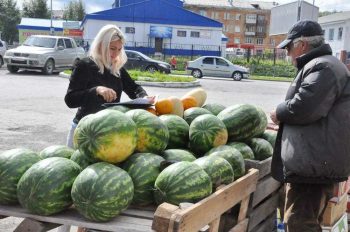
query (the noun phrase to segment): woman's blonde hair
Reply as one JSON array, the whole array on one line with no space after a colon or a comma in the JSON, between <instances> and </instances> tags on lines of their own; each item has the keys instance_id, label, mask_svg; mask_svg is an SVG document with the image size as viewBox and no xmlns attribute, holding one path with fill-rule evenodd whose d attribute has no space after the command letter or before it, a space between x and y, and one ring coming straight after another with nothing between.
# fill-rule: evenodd
<instances>
[{"instance_id":1,"label":"woman's blonde hair","mask_svg":"<svg viewBox=\"0 0 350 232\"><path fill-rule=\"evenodd\" d=\"M99 68L100 73L104 74L104 69L105 67L110 70L113 75L119 76L119 71L127 61L127 57L124 50L125 37L121 30L117 26L113 25L106 25L101 28L90 47L89 55L92 60L96 63ZM111 60L109 47L111 42L116 40L120 40L122 42L123 46L119 54L115 59L116 60Z\"/></svg>"}]
</instances>

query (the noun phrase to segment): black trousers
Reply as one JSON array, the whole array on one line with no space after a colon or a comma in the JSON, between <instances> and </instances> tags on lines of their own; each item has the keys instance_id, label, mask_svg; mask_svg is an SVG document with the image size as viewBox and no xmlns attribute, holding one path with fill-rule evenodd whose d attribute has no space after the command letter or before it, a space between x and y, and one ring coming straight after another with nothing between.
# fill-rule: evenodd
<instances>
[{"instance_id":1,"label":"black trousers","mask_svg":"<svg viewBox=\"0 0 350 232\"><path fill-rule=\"evenodd\" d=\"M332 196L333 192L334 184L305 184L288 183L286 186L286 191L284 211L284 218L285 228L286 232L321 232L322 230L320 225L324 211L326 207L327 203Z\"/></svg>"}]
</instances>

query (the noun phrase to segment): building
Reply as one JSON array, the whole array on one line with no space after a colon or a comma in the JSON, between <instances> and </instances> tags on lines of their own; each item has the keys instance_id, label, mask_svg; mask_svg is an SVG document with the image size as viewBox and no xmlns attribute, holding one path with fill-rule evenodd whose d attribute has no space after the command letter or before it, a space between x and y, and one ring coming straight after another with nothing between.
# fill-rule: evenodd
<instances>
[{"instance_id":1,"label":"building","mask_svg":"<svg viewBox=\"0 0 350 232\"><path fill-rule=\"evenodd\" d=\"M22 18L20 24L16 25L19 32L19 43L23 43L28 36L35 35L50 35L52 31L52 33L56 35L62 35L71 37L75 38L79 42L82 38L82 32L79 28L80 22L76 21L56 20L52 20L52 30L51 27L51 19L26 18ZM76 27L72 27L73 24Z\"/></svg>"},{"instance_id":2,"label":"building","mask_svg":"<svg viewBox=\"0 0 350 232\"><path fill-rule=\"evenodd\" d=\"M336 13L318 18L318 21L324 31L325 39L326 43L329 43L333 51L333 55L340 59L345 63L350 64L350 44L349 40L350 36L350 11L346 11L344 12Z\"/></svg>"},{"instance_id":3,"label":"building","mask_svg":"<svg viewBox=\"0 0 350 232\"><path fill-rule=\"evenodd\" d=\"M114 24L120 27L122 31L126 34L126 48L140 51L146 54L179 55L189 55L193 56L200 55L222 55L222 51L225 51L226 42L226 38L222 36L222 23L194 13L183 8L182 1L176 0L128 0L121 0L114 3L115 8L86 15L82 23L82 27L84 31L84 40L92 41L101 27L107 24Z\"/></svg>"},{"instance_id":4,"label":"building","mask_svg":"<svg viewBox=\"0 0 350 232\"><path fill-rule=\"evenodd\" d=\"M184 0L184 8L190 10L199 14L219 21L223 23L223 33L227 36L228 40L227 47L236 48L252 48L253 53L260 54L262 53L264 49L271 48L269 40L270 12L271 8L279 4L272 2L244 1L224 0Z\"/></svg>"}]
</instances>

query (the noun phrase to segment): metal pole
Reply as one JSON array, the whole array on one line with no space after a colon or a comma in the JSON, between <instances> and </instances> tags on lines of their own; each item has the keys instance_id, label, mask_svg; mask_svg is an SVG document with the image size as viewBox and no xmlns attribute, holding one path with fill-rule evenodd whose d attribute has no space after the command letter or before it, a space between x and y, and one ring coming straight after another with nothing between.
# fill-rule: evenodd
<instances>
[{"instance_id":1,"label":"metal pole","mask_svg":"<svg viewBox=\"0 0 350 232\"><path fill-rule=\"evenodd\" d=\"M297 14L297 21L300 21L301 13L301 4L302 0L298 0L298 7L297 11L298 9Z\"/></svg>"},{"instance_id":2,"label":"metal pole","mask_svg":"<svg viewBox=\"0 0 350 232\"><path fill-rule=\"evenodd\" d=\"M50 25L50 35L54 35L54 33L52 21L53 14L52 13L52 0L50 1L51 5L50 3L51 10Z\"/></svg>"}]
</instances>

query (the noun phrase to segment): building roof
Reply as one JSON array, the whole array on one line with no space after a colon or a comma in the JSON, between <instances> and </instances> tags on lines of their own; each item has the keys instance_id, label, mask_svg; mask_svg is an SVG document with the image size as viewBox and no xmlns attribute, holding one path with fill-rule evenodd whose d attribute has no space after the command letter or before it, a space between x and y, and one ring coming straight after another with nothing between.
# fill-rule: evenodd
<instances>
[{"instance_id":1,"label":"building roof","mask_svg":"<svg viewBox=\"0 0 350 232\"><path fill-rule=\"evenodd\" d=\"M187 10L181 7L177 6L166 0L146 0L144 1L119 7L86 15L82 23L82 26L87 19L104 20L128 22L151 23L157 24L176 25L196 26L209 27L213 27L222 28L222 23L206 17L200 15Z\"/></svg>"},{"instance_id":2,"label":"building roof","mask_svg":"<svg viewBox=\"0 0 350 232\"><path fill-rule=\"evenodd\" d=\"M234 0L184 0L184 6L193 6L206 7L227 8L233 8L250 9L255 10L253 9L264 10L269 10L274 7L278 5L278 3L276 2L268 2L254 1Z\"/></svg>"},{"instance_id":3,"label":"building roof","mask_svg":"<svg viewBox=\"0 0 350 232\"><path fill-rule=\"evenodd\" d=\"M345 12L341 12L328 15L321 17L318 18L318 23L323 24L321 23L326 23L339 21L350 20L350 11L343 11Z\"/></svg>"},{"instance_id":4,"label":"building roof","mask_svg":"<svg viewBox=\"0 0 350 232\"><path fill-rule=\"evenodd\" d=\"M49 19L30 18L22 18L21 21L21 23L17 25L17 28L20 29L31 29L35 30L36 29L41 30L46 29L50 29L51 25L51 20ZM58 29L62 29L63 31L63 22L77 22L75 21L57 20L54 19L53 18L52 23L53 28ZM80 21L79 24L81 23Z\"/></svg>"}]
</instances>

